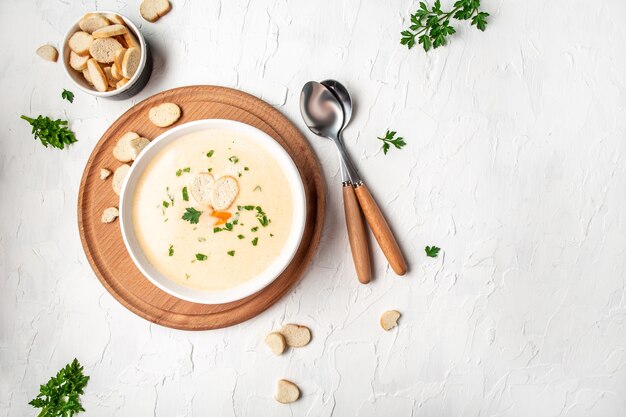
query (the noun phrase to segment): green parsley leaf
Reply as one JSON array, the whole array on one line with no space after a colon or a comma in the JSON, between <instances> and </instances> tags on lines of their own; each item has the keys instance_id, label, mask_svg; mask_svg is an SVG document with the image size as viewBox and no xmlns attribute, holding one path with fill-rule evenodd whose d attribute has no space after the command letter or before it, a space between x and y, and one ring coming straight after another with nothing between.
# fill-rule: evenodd
<instances>
[{"instance_id":1,"label":"green parsley leaf","mask_svg":"<svg viewBox=\"0 0 626 417\"><path fill-rule=\"evenodd\" d=\"M239 158L236 156L231 156L229 159L229 161L235 164L239 162Z\"/></svg>"},{"instance_id":2,"label":"green parsley leaf","mask_svg":"<svg viewBox=\"0 0 626 417\"><path fill-rule=\"evenodd\" d=\"M440 250L440 248L435 246L426 246L425 249L426 255L433 258L437 257Z\"/></svg>"},{"instance_id":3,"label":"green parsley leaf","mask_svg":"<svg viewBox=\"0 0 626 417\"><path fill-rule=\"evenodd\" d=\"M186 208L186 212L183 214L182 219L188 221L192 224L198 224L200 216L201 216L202 212L197 210L192 207L188 207L190 208Z\"/></svg>"},{"instance_id":4,"label":"green parsley leaf","mask_svg":"<svg viewBox=\"0 0 626 417\"><path fill-rule=\"evenodd\" d=\"M222 231L222 229L218 227L214 227L213 229L213 233L217 233L221 231Z\"/></svg>"},{"instance_id":5,"label":"green parsley leaf","mask_svg":"<svg viewBox=\"0 0 626 417\"><path fill-rule=\"evenodd\" d=\"M204 254L200 253L196 253L195 258L199 261L204 261L208 259L208 256Z\"/></svg>"},{"instance_id":6,"label":"green parsley leaf","mask_svg":"<svg viewBox=\"0 0 626 417\"><path fill-rule=\"evenodd\" d=\"M90 377L83 374L83 367L75 358L70 364L68 364L62 369L44 385L40 385L40 392L37 397L28 403L35 408L41 408L40 417L70 417L82 411L85 411L80 402L80 397Z\"/></svg>"},{"instance_id":7,"label":"green parsley leaf","mask_svg":"<svg viewBox=\"0 0 626 417\"><path fill-rule=\"evenodd\" d=\"M383 143L382 149L385 155L386 155L392 144L396 149L402 149L406 144L403 137L399 137L395 138L396 132L387 130L387 131L384 137L378 137Z\"/></svg>"},{"instance_id":8,"label":"green parsley leaf","mask_svg":"<svg viewBox=\"0 0 626 417\"><path fill-rule=\"evenodd\" d=\"M257 237L255 237L251 242L253 246L257 246L259 238Z\"/></svg>"},{"instance_id":9,"label":"green parsley leaf","mask_svg":"<svg viewBox=\"0 0 626 417\"><path fill-rule=\"evenodd\" d=\"M420 6L418 10L410 16L410 24L409 29L402 31L400 43L407 46L410 49L417 44L421 45L424 51L428 52L431 48L435 49L439 47L447 44L447 37L457 32L450 22L451 19L463 20L471 20L471 25L482 31L486 29L488 13L479 11L480 5L480 0L457 0L454 4L452 9L446 12L442 11L440 0L436 0L431 9L423 2L420 2Z\"/></svg>"},{"instance_id":10,"label":"green parsley leaf","mask_svg":"<svg viewBox=\"0 0 626 417\"><path fill-rule=\"evenodd\" d=\"M228 250L227 254L232 257L233 256L235 255L235 251L233 250L229 251Z\"/></svg>"},{"instance_id":11,"label":"green parsley leaf","mask_svg":"<svg viewBox=\"0 0 626 417\"><path fill-rule=\"evenodd\" d=\"M168 256L170 256L170 257L174 255L174 250L173 245L170 245L168 251Z\"/></svg>"},{"instance_id":12,"label":"green parsley leaf","mask_svg":"<svg viewBox=\"0 0 626 417\"><path fill-rule=\"evenodd\" d=\"M180 176L184 173L189 173L190 171L190 167L186 167L184 168L178 169L176 172L176 176Z\"/></svg>"},{"instance_id":13,"label":"green parsley leaf","mask_svg":"<svg viewBox=\"0 0 626 417\"><path fill-rule=\"evenodd\" d=\"M22 115L21 118L29 123L32 127L32 133L37 140L38 138L45 147L51 146L55 148L62 149L67 145L77 142L77 140L73 132L67 128L68 122L60 119L54 120L40 115L35 119Z\"/></svg>"},{"instance_id":14,"label":"green parsley leaf","mask_svg":"<svg viewBox=\"0 0 626 417\"><path fill-rule=\"evenodd\" d=\"M74 93L65 89L64 88L61 94L62 99L64 99L70 102L71 103L73 103L74 97Z\"/></svg>"},{"instance_id":15,"label":"green parsley leaf","mask_svg":"<svg viewBox=\"0 0 626 417\"><path fill-rule=\"evenodd\" d=\"M240 240L245 238L245 236L241 234L240 233L237 237L239 238L237 239L241 239Z\"/></svg>"},{"instance_id":16,"label":"green parsley leaf","mask_svg":"<svg viewBox=\"0 0 626 417\"><path fill-rule=\"evenodd\" d=\"M186 186L182 188L182 197L184 201L189 201L188 190Z\"/></svg>"},{"instance_id":17,"label":"green parsley leaf","mask_svg":"<svg viewBox=\"0 0 626 417\"><path fill-rule=\"evenodd\" d=\"M251 228L251 232L257 232L259 228L258 227L258 226Z\"/></svg>"},{"instance_id":18,"label":"green parsley leaf","mask_svg":"<svg viewBox=\"0 0 626 417\"><path fill-rule=\"evenodd\" d=\"M163 207L168 208L170 204L166 201L163 201L162 203Z\"/></svg>"},{"instance_id":19,"label":"green parsley leaf","mask_svg":"<svg viewBox=\"0 0 626 417\"><path fill-rule=\"evenodd\" d=\"M214 155L214 150L211 150L205 155L210 158L211 157Z\"/></svg>"}]
</instances>

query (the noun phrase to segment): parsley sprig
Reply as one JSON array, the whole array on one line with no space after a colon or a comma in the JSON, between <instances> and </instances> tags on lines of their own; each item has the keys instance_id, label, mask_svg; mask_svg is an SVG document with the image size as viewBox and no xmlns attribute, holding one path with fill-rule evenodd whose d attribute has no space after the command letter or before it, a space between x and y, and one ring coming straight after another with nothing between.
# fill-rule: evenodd
<instances>
[{"instance_id":1,"label":"parsley sprig","mask_svg":"<svg viewBox=\"0 0 626 417\"><path fill-rule=\"evenodd\" d=\"M384 137L378 137L383 143L382 149L385 155L386 155L392 145L397 149L400 149L406 145L406 143L403 137L395 137L397 131L390 131L388 129Z\"/></svg>"},{"instance_id":2,"label":"parsley sprig","mask_svg":"<svg viewBox=\"0 0 626 417\"><path fill-rule=\"evenodd\" d=\"M73 103L74 97L74 93L68 90L64 89L63 90L61 94L62 99L64 99L70 102L71 103Z\"/></svg>"},{"instance_id":3,"label":"parsley sprig","mask_svg":"<svg viewBox=\"0 0 626 417\"><path fill-rule=\"evenodd\" d=\"M40 140L42 144L46 147L49 145L55 148L62 149L67 145L77 142L74 133L67 127L68 121L59 119L55 120L40 115L35 119L22 115L21 118L29 123L32 127L32 132L35 138Z\"/></svg>"},{"instance_id":4,"label":"parsley sprig","mask_svg":"<svg viewBox=\"0 0 626 417\"><path fill-rule=\"evenodd\" d=\"M440 250L440 248L436 246L426 246L425 249L426 255L429 257L433 258L437 257Z\"/></svg>"},{"instance_id":5,"label":"parsley sprig","mask_svg":"<svg viewBox=\"0 0 626 417\"><path fill-rule=\"evenodd\" d=\"M192 224L197 224L199 223L199 219L202 214L202 211L199 211L192 207L188 207L182 217L183 220L188 221Z\"/></svg>"},{"instance_id":6,"label":"parsley sprig","mask_svg":"<svg viewBox=\"0 0 626 417\"><path fill-rule=\"evenodd\" d=\"M457 32L450 23L451 18L459 20L471 20L471 25L476 26L481 32L486 29L488 13L479 11L480 5L480 0L457 0L450 11L442 11L440 0L436 0L430 10L424 2L420 2L420 7L415 13L411 15L411 24L408 30L401 31L401 44L406 45L410 50L417 43L421 44L425 51L429 51L431 47L435 49L441 46L446 45L448 36Z\"/></svg>"},{"instance_id":7,"label":"parsley sprig","mask_svg":"<svg viewBox=\"0 0 626 417\"><path fill-rule=\"evenodd\" d=\"M31 400L29 404L36 408L41 408L40 417L70 417L79 412L85 411L80 402L80 397L90 377L83 374L83 367L75 358L70 364L68 364L62 369L45 384L40 386L40 392L35 399Z\"/></svg>"}]
</instances>

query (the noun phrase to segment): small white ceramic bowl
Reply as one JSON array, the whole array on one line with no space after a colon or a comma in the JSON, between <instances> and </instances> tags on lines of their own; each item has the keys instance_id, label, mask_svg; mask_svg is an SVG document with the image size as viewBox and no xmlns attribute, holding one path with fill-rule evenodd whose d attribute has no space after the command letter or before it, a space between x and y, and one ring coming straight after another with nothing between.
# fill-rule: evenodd
<instances>
[{"instance_id":1,"label":"small white ceramic bowl","mask_svg":"<svg viewBox=\"0 0 626 417\"><path fill-rule=\"evenodd\" d=\"M306 198L302 181L298 169L289 155L281 145L263 131L249 125L231 120L215 119L209 119L190 122L170 129L152 141L133 163L123 185L120 195L120 226L125 245L134 263L147 279L164 291L180 299L203 304L221 304L240 300L257 292L269 285L282 273L292 260L300 244L306 221ZM183 286L172 281L159 272L148 260L141 249L136 236L132 216L133 198L141 175L152 159L167 145L190 133L213 129L223 129L240 133L261 146L274 157L285 174L292 191L293 217L290 233L280 255L262 273L246 282L223 291L204 291Z\"/></svg>"},{"instance_id":2,"label":"small white ceramic bowl","mask_svg":"<svg viewBox=\"0 0 626 417\"><path fill-rule=\"evenodd\" d=\"M69 64L69 56L71 51L68 44L69 39L75 32L80 31L79 23L82 17L75 21L69 29L64 37L61 55L65 72L76 87L85 92L94 96L119 100L130 98L143 89L149 80L152 70L152 58L149 46L138 28L134 25L130 19L118 13L107 11L96 11L88 13L109 14L116 15L123 19L126 25L139 42L141 49L141 55L139 67L129 82L122 87L111 91L103 92L98 91L85 80L81 72L74 70Z\"/></svg>"}]
</instances>

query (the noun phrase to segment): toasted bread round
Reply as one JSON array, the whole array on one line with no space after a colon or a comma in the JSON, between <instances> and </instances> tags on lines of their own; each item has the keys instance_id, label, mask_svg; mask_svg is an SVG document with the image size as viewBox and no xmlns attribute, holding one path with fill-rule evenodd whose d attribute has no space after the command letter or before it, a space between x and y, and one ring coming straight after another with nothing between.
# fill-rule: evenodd
<instances>
[{"instance_id":1,"label":"toasted bread round","mask_svg":"<svg viewBox=\"0 0 626 417\"><path fill-rule=\"evenodd\" d=\"M155 22L161 17L169 12L171 8L171 3L167 0L143 0L140 6L140 13L143 18L150 22Z\"/></svg>"},{"instance_id":2,"label":"toasted bread round","mask_svg":"<svg viewBox=\"0 0 626 417\"><path fill-rule=\"evenodd\" d=\"M225 176L217 179L211 190L211 205L216 210L224 210L231 206L235 200L239 192L239 186L237 180L233 177L229 176Z\"/></svg>"},{"instance_id":3,"label":"toasted bread round","mask_svg":"<svg viewBox=\"0 0 626 417\"><path fill-rule=\"evenodd\" d=\"M172 103L163 103L159 105L154 107L149 110L149 118L152 123L159 127L167 127L173 124L180 118L181 114L181 110L176 104Z\"/></svg>"},{"instance_id":4,"label":"toasted bread round","mask_svg":"<svg viewBox=\"0 0 626 417\"><path fill-rule=\"evenodd\" d=\"M92 35L95 39L111 37L122 35L128 31L125 25L117 24L112 24L114 25L109 25L101 28L93 32Z\"/></svg>"},{"instance_id":5,"label":"toasted bread round","mask_svg":"<svg viewBox=\"0 0 626 417\"><path fill-rule=\"evenodd\" d=\"M107 66L102 68L104 73L107 80L108 86L109 84L110 89L117 89L116 85L118 80L115 79L112 74L112 66Z\"/></svg>"},{"instance_id":6,"label":"toasted bread round","mask_svg":"<svg viewBox=\"0 0 626 417\"><path fill-rule=\"evenodd\" d=\"M122 35L125 41L127 49L128 48L135 47L139 48L140 44L136 37L129 31Z\"/></svg>"},{"instance_id":7,"label":"toasted bread round","mask_svg":"<svg viewBox=\"0 0 626 417\"><path fill-rule=\"evenodd\" d=\"M36 54L40 57L47 61L56 62L58 58L58 52L56 48L50 45L42 45L36 50Z\"/></svg>"},{"instance_id":8,"label":"toasted bread round","mask_svg":"<svg viewBox=\"0 0 626 417\"><path fill-rule=\"evenodd\" d=\"M116 66L118 74L122 74L122 65L124 56L127 50L126 48L122 48L122 49L117 50L114 57L114 65Z\"/></svg>"},{"instance_id":9,"label":"toasted bread round","mask_svg":"<svg viewBox=\"0 0 626 417\"><path fill-rule=\"evenodd\" d=\"M108 178L111 174L111 171L105 168L101 168L100 173L100 179L104 180Z\"/></svg>"},{"instance_id":10,"label":"toasted bread round","mask_svg":"<svg viewBox=\"0 0 626 417\"><path fill-rule=\"evenodd\" d=\"M72 51L80 55L86 55L90 52L90 48L93 41L94 40L91 34L83 31L78 31L72 35L68 41L68 45Z\"/></svg>"},{"instance_id":11,"label":"toasted bread round","mask_svg":"<svg viewBox=\"0 0 626 417\"><path fill-rule=\"evenodd\" d=\"M77 71L82 71L87 68L87 62L90 58L90 56L88 55L79 55L74 52L75 51L70 51L70 55L69 62L70 66Z\"/></svg>"},{"instance_id":12,"label":"toasted bread round","mask_svg":"<svg viewBox=\"0 0 626 417\"><path fill-rule=\"evenodd\" d=\"M265 338L265 343L269 348L275 355L281 355L284 351L286 347L286 342L284 337L281 333L273 332L268 334Z\"/></svg>"},{"instance_id":13,"label":"toasted bread round","mask_svg":"<svg viewBox=\"0 0 626 417\"><path fill-rule=\"evenodd\" d=\"M125 53L122 62L121 67L123 76L129 79L133 77L139 66L141 58L141 49L137 47L130 47Z\"/></svg>"},{"instance_id":14,"label":"toasted bread round","mask_svg":"<svg viewBox=\"0 0 626 417\"><path fill-rule=\"evenodd\" d=\"M278 380L277 389L275 395L275 400L281 403L286 404L294 402L299 399L300 395L300 391L297 385L290 381L284 379Z\"/></svg>"},{"instance_id":15,"label":"toasted bread round","mask_svg":"<svg viewBox=\"0 0 626 417\"><path fill-rule=\"evenodd\" d=\"M81 30L88 33L92 33L97 30L103 27L110 25L111 23L107 18L102 15L98 13L89 13L84 16L79 23Z\"/></svg>"},{"instance_id":16,"label":"toasted bread round","mask_svg":"<svg viewBox=\"0 0 626 417\"><path fill-rule=\"evenodd\" d=\"M107 18L105 19L109 20L111 23L124 25L126 24L121 16L111 13L107 13L103 15Z\"/></svg>"},{"instance_id":17,"label":"toasted bread round","mask_svg":"<svg viewBox=\"0 0 626 417\"><path fill-rule=\"evenodd\" d=\"M122 78L123 80L123 75L119 72L116 65L114 64L110 66L111 71L111 75L116 82L121 80Z\"/></svg>"},{"instance_id":18,"label":"toasted bread round","mask_svg":"<svg viewBox=\"0 0 626 417\"><path fill-rule=\"evenodd\" d=\"M127 132L119 139L113 150L113 156L121 162L127 162L134 161L142 150L150 143L148 139L141 137L136 132Z\"/></svg>"},{"instance_id":19,"label":"toasted bread round","mask_svg":"<svg viewBox=\"0 0 626 417\"><path fill-rule=\"evenodd\" d=\"M114 62L115 55L118 50L124 48L116 39L112 38L101 38L93 40L89 48L89 52L94 59L101 63L110 63Z\"/></svg>"},{"instance_id":20,"label":"toasted bread round","mask_svg":"<svg viewBox=\"0 0 626 417\"><path fill-rule=\"evenodd\" d=\"M124 180L128 173L130 169L130 165L124 164L117 168L113 174L112 187L115 193L118 195L120 194L124 181Z\"/></svg>"},{"instance_id":21,"label":"toasted bread round","mask_svg":"<svg viewBox=\"0 0 626 417\"><path fill-rule=\"evenodd\" d=\"M380 321L381 326L386 332L397 326L397 322L401 315L398 311L394 310L385 311L381 316Z\"/></svg>"},{"instance_id":22,"label":"toasted bread round","mask_svg":"<svg viewBox=\"0 0 626 417\"><path fill-rule=\"evenodd\" d=\"M126 78L122 78L124 79L119 80L116 85L117 89L119 89L121 88L129 82L130 80Z\"/></svg>"},{"instance_id":23,"label":"toasted bread round","mask_svg":"<svg viewBox=\"0 0 626 417\"><path fill-rule=\"evenodd\" d=\"M305 346L310 342L311 338L311 333L308 327L295 324L287 324L282 327L280 332L284 337L288 346L295 347L301 347Z\"/></svg>"},{"instance_id":24,"label":"toasted bread round","mask_svg":"<svg viewBox=\"0 0 626 417\"><path fill-rule=\"evenodd\" d=\"M84 69L82 72L83 75L85 79L89 84L93 86L93 82L89 73L89 71L88 69Z\"/></svg>"},{"instance_id":25,"label":"toasted bread round","mask_svg":"<svg viewBox=\"0 0 626 417\"><path fill-rule=\"evenodd\" d=\"M212 189L215 182L214 178L211 174L207 173L200 173L195 175L191 182L190 189L192 196L197 203L203 205L211 205L212 201Z\"/></svg>"},{"instance_id":26,"label":"toasted bread round","mask_svg":"<svg viewBox=\"0 0 626 417\"><path fill-rule=\"evenodd\" d=\"M104 223L110 223L114 221L119 215L119 211L117 207L110 207L104 210L101 218L101 222Z\"/></svg>"},{"instance_id":27,"label":"toasted bread round","mask_svg":"<svg viewBox=\"0 0 626 417\"><path fill-rule=\"evenodd\" d=\"M87 67L91 79L94 86L97 91L102 92L106 92L108 89L108 82L103 70L95 59L88 59Z\"/></svg>"}]
</instances>

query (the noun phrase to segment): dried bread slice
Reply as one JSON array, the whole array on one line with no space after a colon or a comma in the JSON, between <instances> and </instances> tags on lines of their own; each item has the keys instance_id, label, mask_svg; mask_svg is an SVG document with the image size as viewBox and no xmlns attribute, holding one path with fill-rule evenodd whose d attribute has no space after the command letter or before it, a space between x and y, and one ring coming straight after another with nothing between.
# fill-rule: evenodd
<instances>
[{"instance_id":1,"label":"dried bread slice","mask_svg":"<svg viewBox=\"0 0 626 417\"><path fill-rule=\"evenodd\" d=\"M122 78L124 79L119 80L116 85L117 89L119 89L121 88L129 82L130 80L126 78Z\"/></svg>"},{"instance_id":2,"label":"dried bread slice","mask_svg":"<svg viewBox=\"0 0 626 417\"><path fill-rule=\"evenodd\" d=\"M94 59L101 63L110 63L114 62L115 55L119 49L122 49L123 47L116 39L112 38L101 38L93 40L89 48L89 52Z\"/></svg>"},{"instance_id":3,"label":"dried bread slice","mask_svg":"<svg viewBox=\"0 0 626 417\"><path fill-rule=\"evenodd\" d=\"M123 35L126 45L127 48L135 47L139 48L140 44L136 37L129 31L123 34Z\"/></svg>"},{"instance_id":4,"label":"dried bread slice","mask_svg":"<svg viewBox=\"0 0 626 417\"><path fill-rule=\"evenodd\" d=\"M277 389L275 395L275 400L281 403L286 404L294 402L299 399L300 395L300 391L297 385L290 381L284 379L278 380Z\"/></svg>"},{"instance_id":5,"label":"dried bread slice","mask_svg":"<svg viewBox=\"0 0 626 417\"><path fill-rule=\"evenodd\" d=\"M215 183L214 177L208 173L199 173L194 176L191 183L190 188L192 196L197 203L203 205L211 205L212 201L212 190Z\"/></svg>"},{"instance_id":6,"label":"dried bread slice","mask_svg":"<svg viewBox=\"0 0 626 417\"><path fill-rule=\"evenodd\" d=\"M74 52L75 51L70 51L70 55L69 62L70 66L75 70L80 71L82 71L87 68L87 62L90 58L90 56L88 55L80 55Z\"/></svg>"},{"instance_id":7,"label":"dried bread slice","mask_svg":"<svg viewBox=\"0 0 626 417\"><path fill-rule=\"evenodd\" d=\"M124 181L124 180L128 173L130 169L130 165L124 164L117 168L113 174L112 187L115 193L118 195L120 194Z\"/></svg>"},{"instance_id":8,"label":"dried bread slice","mask_svg":"<svg viewBox=\"0 0 626 417\"><path fill-rule=\"evenodd\" d=\"M111 23L106 17L101 14L97 13L88 13L79 21L79 26L83 32L92 33L97 30L103 27L110 25Z\"/></svg>"},{"instance_id":9,"label":"dried bread slice","mask_svg":"<svg viewBox=\"0 0 626 417\"><path fill-rule=\"evenodd\" d=\"M89 73L89 71L88 69L84 69L82 72L83 75L85 79L89 84L93 86L93 82Z\"/></svg>"},{"instance_id":10,"label":"dried bread slice","mask_svg":"<svg viewBox=\"0 0 626 417\"><path fill-rule=\"evenodd\" d=\"M116 81L116 82L122 79L123 79L123 75L118 71L118 67L114 64L110 66L111 71L111 75Z\"/></svg>"},{"instance_id":11,"label":"dried bread slice","mask_svg":"<svg viewBox=\"0 0 626 417\"><path fill-rule=\"evenodd\" d=\"M139 66L141 59L141 49L137 47L129 47L125 53L122 61L121 66L122 73L125 78L132 78Z\"/></svg>"},{"instance_id":12,"label":"dried bread slice","mask_svg":"<svg viewBox=\"0 0 626 417\"><path fill-rule=\"evenodd\" d=\"M159 127L167 127L173 124L180 118L181 114L181 110L176 104L172 103L163 103L159 105L154 107L149 110L149 118L152 123Z\"/></svg>"},{"instance_id":13,"label":"dried bread slice","mask_svg":"<svg viewBox=\"0 0 626 417\"><path fill-rule=\"evenodd\" d=\"M47 61L56 62L58 58L58 52L56 48L54 46L50 45L42 45L36 50L36 54L40 57Z\"/></svg>"},{"instance_id":14,"label":"dried bread slice","mask_svg":"<svg viewBox=\"0 0 626 417\"><path fill-rule=\"evenodd\" d=\"M397 322L401 315L398 311L394 310L385 311L381 316L380 321L381 326L386 332L397 326Z\"/></svg>"},{"instance_id":15,"label":"dried bread slice","mask_svg":"<svg viewBox=\"0 0 626 417\"><path fill-rule=\"evenodd\" d=\"M108 89L108 82L103 70L95 59L88 59L87 67L92 82L96 90L100 92L106 92Z\"/></svg>"},{"instance_id":16,"label":"dried bread slice","mask_svg":"<svg viewBox=\"0 0 626 417\"><path fill-rule=\"evenodd\" d=\"M100 178L101 180L105 180L111 175L111 171L110 170L105 168L101 168L100 173Z\"/></svg>"},{"instance_id":17,"label":"dried bread slice","mask_svg":"<svg viewBox=\"0 0 626 417\"><path fill-rule=\"evenodd\" d=\"M122 64L124 57L125 54L127 50L126 48L122 48L122 49L117 50L114 57L114 65L116 66L118 74L122 74Z\"/></svg>"},{"instance_id":18,"label":"dried bread slice","mask_svg":"<svg viewBox=\"0 0 626 417\"><path fill-rule=\"evenodd\" d=\"M110 207L104 210L101 218L101 222L104 223L110 223L114 221L119 215L119 211L117 207Z\"/></svg>"},{"instance_id":19,"label":"dried bread slice","mask_svg":"<svg viewBox=\"0 0 626 417\"><path fill-rule=\"evenodd\" d=\"M273 332L268 334L265 338L265 343L269 348L275 355L281 355L284 351L286 347L286 341L284 336L280 333L276 332Z\"/></svg>"},{"instance_id":20,"label":"dried bread slice","mask_svg":"<svg viewBox=\"0 0 626 417\"><path fill-rule=\"evenodd\" d=\"M107 13L103 15L111 22L111 23L124 25L126 24L122 17L116 14L112 13Z\"/></svg>"},{"instance_id":21,"label":"dried bread slice","mask_svg":"<svg viewBox=\"0 0 626 417\"><path fill-rule=\"evenodd\" d=\"M287 324L282 327L280 332L284 337L288 346L295 347L301 347L306 346L310 342L311 338L311 333L308 327L295 324Z\"/></svg>"},{"instance_id":22,"label":"dried bread slice","mask_svg":"<svg viewBox=\"0 0 626 417\"><path fill-rule=\"evenodd\" d=\"M93 32L92 35L95 39L111 37L122 35L128 31L127 27L123 25L119 24L112 24L114 25L109 25L101 28Z\"/></svg>"},{"instance_id":23,"label":"dried bread slice","mask_svg":"<svg viewBox=\"0 0 626 417\"><path fill-rule=\"evenodd\" d=\"M171 3L167 0L143 0L140 6L140 13L144 19L150 22L154 22L164 15L168 13L171 9Z\"/></svg>"},{"instance_id":24,"label":"dried bread slice","mask_svg":"<svg viewBox=\"0 0 626 417\"><path fill-rule=\"evenodd\" d=\"M142 150L150 143L148 139L139 136L137 133L130 131L121 136L118 140L113 150L113 156L121 162L127 162L134 161Z\"/></svg>"},{"instance_id":25,"label":"dried bread slice","mask_svg":"<svg viewBox=\"0 0 626 417\"><path fill-rule=\"evenodd\" d=\"M211 190L211 205L216 210L224 210L230 207L239 193L239 186L237 181L234 177L228 176L224 176L216 180Z\"/></svg>"},{"instance_id":26,"label":"dried bread slice","mask_svg":"<svg viewBox=\"0 0 626 417\"><path fill-rule=\"evenodd\" d=\"M112 66L107 66L103 68L103 70L108 84L111 89L115 89L118 80L113 77L112 72Z\"/></svg>"},{"instance_id":27,"label":"dried bread slice","mask_svg":"<svg viewBox=\"0 0 626 417\"><path fill-rule=\"evenodd\" d=\"M72 35L68 41L68 45L72 51L80 55L87 55L90 51L91 44L93 43L93 39L92 35L84 31L78 31Z\"/></svg>"}]
</instances>

